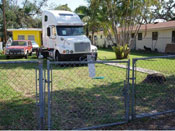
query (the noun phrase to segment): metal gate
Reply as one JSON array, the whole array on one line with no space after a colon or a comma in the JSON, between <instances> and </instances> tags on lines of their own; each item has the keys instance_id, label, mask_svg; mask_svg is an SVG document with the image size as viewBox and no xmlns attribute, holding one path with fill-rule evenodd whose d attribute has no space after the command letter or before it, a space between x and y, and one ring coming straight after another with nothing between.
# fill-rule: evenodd
<instances>
[{"instance_id":1,"label":"metal gate","mask_svg":"<svg viewBox=\"0 0 175 131\"><path fill-rule=\"evenodd\" d=\"M1 93L0 100L1 98L0 105L1 103L0 116L1 120L0 118L1 127L5 129L42 129L43 123L42 124L43 112L43 108L42 110L43 105L42 100L43 102L42 89L42 74L41 74L43 70L42 65L42 61L0 61L0 89ZM30 120L30 125L29 123Z\"/></svg>"},{"instance_id":2,"label":"metal gate","mask_svg":"<svg viewBox=\"0 0 175 131\"><path fill-rule=\"evenodd\" d=\"M47 100L47 111L48 115L47 119L48 123L48 129L91 129L102 128L108 126L115 125L127 122L129 118L129 97L128 92L129 86L129 82L130 60L126 61L104 61L72 62L55 62L47 61L47 85L48 89Z\"/></svg>"},{"instance_id":3,"label":"metal gate","mask_svg":"<svg viewBox=\"0 0 175 131\"><path fill-rule=\"evenodd\" d=\"M133 59L132 72L132 117L133 119L160 115L168 113L175 112L175 104L174 106L175 101L174 97L175 97L175 68L175 55L171 55L167 56L160 56L144 58L139 58Z\"/></svg>"}]
</instances>

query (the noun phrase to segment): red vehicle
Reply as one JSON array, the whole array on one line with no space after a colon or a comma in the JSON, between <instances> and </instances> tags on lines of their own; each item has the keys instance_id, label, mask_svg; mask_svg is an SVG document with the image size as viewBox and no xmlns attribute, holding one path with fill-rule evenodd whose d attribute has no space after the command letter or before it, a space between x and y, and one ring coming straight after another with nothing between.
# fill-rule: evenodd
<instances>
[{"instance_id":1,"label":"red vehicle","mask_svg":"<svg viewBox=\"0 0 175 131\"><path fill-rule=\"evenodd\" d=\"M27 59L29 55L32 55L32 45L31 41L27 40L16 40L12 42L11 46L7 47L5 53L7 59L11 57L25 57Z\"/></svg>"}]
</instances>

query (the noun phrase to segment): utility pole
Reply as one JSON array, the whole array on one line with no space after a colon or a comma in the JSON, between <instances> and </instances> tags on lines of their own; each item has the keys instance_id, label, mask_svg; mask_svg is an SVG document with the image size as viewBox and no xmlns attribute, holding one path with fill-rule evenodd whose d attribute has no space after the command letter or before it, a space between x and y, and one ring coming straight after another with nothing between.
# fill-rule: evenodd
<instances>
[{"instance_id":1,"label":"utility pole","mask_svg":"<svg viewBox=\"0 0 175 131\"><path fill-rule=\"evenodd\" d=\"M5 9L5 2L6 4L5 0L1 0L3 1L3 25L4 29L3 27L4 31L4 41L6 45L7 39L7 33L6 22Z\"/></svg>"}]
</instances>

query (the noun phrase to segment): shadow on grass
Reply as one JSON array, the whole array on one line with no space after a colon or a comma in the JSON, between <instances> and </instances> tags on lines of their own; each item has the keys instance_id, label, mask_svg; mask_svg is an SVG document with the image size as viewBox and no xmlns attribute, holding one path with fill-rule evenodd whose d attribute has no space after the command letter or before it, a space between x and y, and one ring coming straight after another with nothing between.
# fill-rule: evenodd
<instances>
[{"instance_id":1,"label":"shadow on grass","mask_svg":"<svg viewBox=\"0 0 175 131\"><path fill-rule=\"evenodd\" d=\"M36 112L36 103L35 103L31 100L27 98L22 99L18 98L17 100L17 98L14 100L0 102L0 129L3 130L8 130L13 129L11 130L17 129L15 130L34 129L38 129L38 124Z\"/></svg>"},{"instance_id":2,"label":"shadow on grass","mask_svg":"<svg viewBox=\"0 0 175 131\"><path fill-rule=\"evenodd\" d=\"M150 113L166 111L170 110L175 109L175 98L174 100L175 94L175 75L171 75L166 77L166 81L164 84L160 84L159 82L150 83L140 82L136 84L136 112L137 114L142 113Z\"/></svg>"},{"instance_id":3,"label":"shadow on grass","mask_svg":"<svg viewBox=\"0 0 175 131\"><path fill-rule=\"evenodd\" d=\"M109 123L116 122L123 120L125 111L124 108L124 100L122 92L123 83L114 83L107 85L93 85L93 88L88 88L78 87L78 86L72 89L66 88L67 89L57 90L52 92L52 117L53 129L75 129L90 126ZM14 97L14 99L3 101L0 102L1 107L0 108L0 129L15 129L19 130L30 129L38 129L38 124L36 110L36 105L34 101L29 98Z\"/></svg>"},{"instance_id":4,"label":"shadow on grass","mask_svg":"<svg viewBox=\"0 0 175 131\"><path fill-rule=\"evenodd\" d=\"M53 128L51 129L75 129L92 126L103 124L111 123L115 122L124 121L125 111L124 102L123 91L122 93L123 86L123 82L119 82L117 83L113 83L105 85L93 85L93 87L92 88L88 88L88 84L86 87L79 87L77 84L77 87L73 88L66 88L66 87L57 91L53 91L52 96L52 118ZM53 87L53 89L55 88L57 87Z\"/></svg>"},{"instance_id":5,"label":"shadow on grass","mask_svg":"<svg viewBox=\"0 0 175 131\"><path fill-rule=\"evenodd\" d=\"M0 55L0 62L1 60L4 61L11 61L24 60L32 60L37 59L36 55L28 56L28 59L26 59L23 57L10 57L8 60L5 55Z\"/></svg>"},{"instance_id":6,"label":"shadow on grass","mask_svg":"<svg viewBox=\"0 0 175 131\"><path fill-rule=\"evenodd\" d=\"M162 56L166 54L156 52L152 52L140 51L131 51L130 54L133 55L141 56L145 57L158 56Z\"/></svg>"},{"instance_id":7,"label":"shadow on grass","mask_svg":"<svg viewBox=\"0 0 175 131\"><path fill-rule=\"evenodd\" d=\"M124 116L125 110L123 92L123 82L115 82L103 84L96 84L103 82L100 80L94 80L91 86L90 83L86 84L80 86L79 84L74 85L66 86L66 82L64 85L59 84L57 85L53 85L52 100L52 117L53 129L74 129L103 124L117 122L124 120ZM136 89L136 97L137 113L148 113L154 111L163 111L175 108L175 102L174 98L175 90L175 76L174 75L166 77L167 81L163 84L154 83L145 83L141 82L137 84ZM10 100L0 101L0 129L37 129L36 108L35 102L28 98L15 97Z\"/></svg>"}]
</instances>

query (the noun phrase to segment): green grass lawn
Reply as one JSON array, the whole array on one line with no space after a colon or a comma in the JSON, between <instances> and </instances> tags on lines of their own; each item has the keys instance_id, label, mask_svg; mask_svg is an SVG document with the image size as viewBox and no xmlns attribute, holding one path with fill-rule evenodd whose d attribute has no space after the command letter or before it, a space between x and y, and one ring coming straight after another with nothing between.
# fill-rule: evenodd
<instances>
[{"instance_id":1,"label":"green grass lawn","mask_svg":"<svg viewBox=\"0 0 175 131\"><path fill-rule=\"evenodd\" d=\"M11 61L20 61L18 60L22 61L20 60L24 61L31 60L36 60L37 58L35 54L31 55L33 56L28 56L28 59L26 59L23 57L24 58L18 57L20 58L14 58L6 59L6 56L2 54L1 56L0 54L0 61L8 61L6 60Z\"/></svg>"},{"instance_id":2,"label":"green grass lawn","mask_svg":"<svg viewBox=\"0 0 175 131\"><path fill-rule=\"evenodd\" d=\"M1 64L0 67L0 118L0 129L37 129L38 125L36 113L37 106L36 108L35 93L35 69L36 65L32 64Z\"/></svg>"},{"instance_id":3,"label":"green grass lawn","mask_svg":"<svg viewBox=\"0 0 175 131\"><path fill-rule=\"evenodd\" d=\"M99 49L98 52L98 58L101 60L116 60L116 57L114 51L111 49ZM161 56L164 54L152 52L146 52L142 51L144 52L138 51L131 51L131 52L128 59L139 58L147 57L156 56ZM126 58L125 60L127 60Z\"/></svg>"},{"instance_id":4,"label":"green grass lawn","mask_svg":"<svg viewBox=\"0 0 175 131\"><path fill-rule=\"evenodd\" d=\"M64 66L52 65L52 72L53 78L52 85L52 119L53 129L75 129L90 126L115 122L124 120L125 108L123 92L124 81L126 78L126 70L121 68L102 64L96 64L96 76L102 77L105 79L93 79L89 77L89 73L87 65L79 66L78 65L74 66L72 65ZM37 129L38 127L36 102L36 93L35 84L36 86L35 72L36 64L5 64L0 66L0 129ZM150 112L154 110L160 111L173 108L175 88L175 73L174 66L175 64L174 59L156 59L154 60L141 61L137 63L137 66L149 69L153 69L168 74L166 77L167 81L163 84L156 83L152 84L143 82L147 74L137 72L136 87L136 109L138 113ZM103 60L115 60L115 54L110 50L104 49L106 50L98 50L99 58ZM163 55L156 53L151 53L131 52L130 58L156 56ZM1 54L0 59L2 61L6 61L5 56ZM31 56L28 60L36 60L36 56ZM27 60L25 59L17 58L19 59L11 59L8 61L19 60ZM47 65L44 62L44 67Z\"/></svg>"},{"instance_id":5,"label":"green grass lawn","mask_svg":"<svg viewBox=\"0 0 175 131\"><path fill-rule=\"evenodd\" d=\"M154 59L144 60L140 60L136 62L136 67L139 67L147 69L154 70L161 72L168 75L170 74L171 75L174 71L175 73L175 57L173 58L162 58ZM134 58L143 58L157 56L162 56L166 55L161 53L147 52L134 51L132 52L131 52L128 59L130 59L131 61L130 65L132 66L132 60ZM101 49L98 51L98 55L99 59L104 60L116 60L115 53L110 49ZM126 60L127 60L127 59L123 59Z\"/></svg>"}]
</instances>

